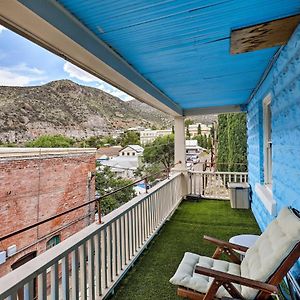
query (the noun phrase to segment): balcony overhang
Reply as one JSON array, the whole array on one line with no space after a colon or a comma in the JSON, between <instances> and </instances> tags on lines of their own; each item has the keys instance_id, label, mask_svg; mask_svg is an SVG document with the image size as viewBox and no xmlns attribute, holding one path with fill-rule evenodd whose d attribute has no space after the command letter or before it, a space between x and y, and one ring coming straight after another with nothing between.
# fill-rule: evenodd
<instances>
[{"instance_id":1,"label":"balcony overhang","mask_svg":"<svg viewBox=\"0 0 300 300\"><path fill-rule=\"evenodd\" d=\"M268 22L269 29L271 21L289 17L300 13L299 0L284 1L275 0L270 7L268 0L207 1L205 5L200 1L176 3L163 1L149 4L149 1L120 1L113 4L107 3L100 4L95 0L87 2L76 0L41 1L35 0L2 0L0 4L0 23L45 48L140 100L173 116L186 116L200 114L241 111L261 81L279 48L274 40L276 32L272 33L272 43L264 41L265 47L259 47L260 50L234 55L230 53L231 33L240 29Z\"/></svg>"}]
</instances>

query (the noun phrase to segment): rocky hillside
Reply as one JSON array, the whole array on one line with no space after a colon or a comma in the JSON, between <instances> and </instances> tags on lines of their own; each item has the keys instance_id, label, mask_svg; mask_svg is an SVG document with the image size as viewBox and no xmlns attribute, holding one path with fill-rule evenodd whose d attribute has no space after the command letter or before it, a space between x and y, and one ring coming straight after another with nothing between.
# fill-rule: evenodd
<instances>
[{"instance_id":1,"label":"rocky hillside","mask_svg":"<svg viewBox=\"0 0 300 300\"><path fill-rule=\"evenodd\" d=\"M79 139L95 135L106 134L115 130L138 126L150 127L154 125L159 127L164 126L171 126L173 120L169 116L147 105L136 100L124 102L117 98L98 89L80 85L68 80L58 80L41 86L29 87L0 87L0 141L5 142L24 142L44 134L60 134ZM211 116L210 119L200 120L210 124Z\"/></svg>"}]
</instances>

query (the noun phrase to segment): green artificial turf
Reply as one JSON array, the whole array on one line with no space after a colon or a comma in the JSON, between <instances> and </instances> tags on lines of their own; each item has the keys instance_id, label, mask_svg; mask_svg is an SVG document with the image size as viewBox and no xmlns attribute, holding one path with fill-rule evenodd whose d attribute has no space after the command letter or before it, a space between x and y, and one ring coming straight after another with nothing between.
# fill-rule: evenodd
<instances>
[{"instance_id":1,"label":"green artificial turf","mask_svg":"<svg viewBox=\"0 0 300 300\"><path fill-rule=\"evenodd\" d=\"M176 287L170 284L169 280L176 270L185 252L187 251L209 256L213 254L215 247L202 239L203 235L208 235L227 240L232 236L244 233L260 234L260 231L250 210L232 210L228 201L202 200L198 203L192 202L183 202L169 221L165 224L160 232L140 258L132 269L121 282L116 290L116 294L111 298L114 300L144 300L151 299L155 300L172 299L180 299L176 295Z\"/></svg>"}]
</instances>

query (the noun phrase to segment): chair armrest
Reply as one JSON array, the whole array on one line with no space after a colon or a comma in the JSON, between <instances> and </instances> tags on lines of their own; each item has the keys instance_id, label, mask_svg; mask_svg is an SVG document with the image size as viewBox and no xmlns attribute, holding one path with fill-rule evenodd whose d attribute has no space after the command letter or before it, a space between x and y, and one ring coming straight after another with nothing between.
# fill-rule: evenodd
<instances>
[{"instance_id":1,"label":"chair armrest","mask_svg":"<svg viewBox=\"0 0 300 300\"><path fill-rule=\"evenodd\" d=\"M234 283L239 284L263 291L264 292L277 294L278 293L278 289L276 286L262 282L243 277L223 272L203 267L197 266L196 265L195 271L196 273L215 278L215 279L225 283Z\"/></svg>"},{"instance_id":2,"label":"chair armrest","mask_svg":"<svg viewBox=\"0 0 300 300\"><path fill-rule=\"evenodd\" d=\"M244 252L245 252L250 248L240 245L236 244L221 240L217 239L216 238L204 235L204 240L206 240L215 244L219 246L228 248L238 250Z\"/></svg>"}]
</instances>

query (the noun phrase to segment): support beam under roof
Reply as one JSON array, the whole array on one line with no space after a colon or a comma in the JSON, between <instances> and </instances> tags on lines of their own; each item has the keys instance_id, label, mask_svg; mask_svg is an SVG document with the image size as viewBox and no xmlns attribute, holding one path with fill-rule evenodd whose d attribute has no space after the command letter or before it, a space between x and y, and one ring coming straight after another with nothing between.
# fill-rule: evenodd
<instances>
[{"instance_id":1,"label":"support beam under roof","mask_svg":"<svg viewBox=\"0 0 300 300\"><path fill-rule=\"evenodd\" d=\"M166 95L140 74L121 57L65 10L55 1L9 0L0 0L0 23L12 30L54 53L60 56L97 77L102 79L132 96L137 99L171 115L175 116L179 116L183 114L181 107L174 102Z\"/></svg>"},{"instance_id":2,"label":"support beam under roof","mask_svg":"<svg viewBox=\"0 0 300 300\"><path fill-rule=\"evenodd\" d=\"M242 105L232 105L228 106L219 106L215 107L199 108L188 109L184 110L184 116L188 116L203 115L211 114L230 113L235 113L242 112L243 110L241 106Z\"/></svg>"}]
</instances>

